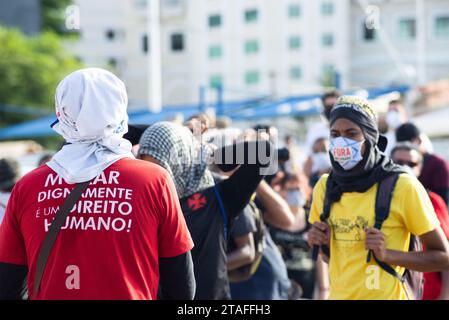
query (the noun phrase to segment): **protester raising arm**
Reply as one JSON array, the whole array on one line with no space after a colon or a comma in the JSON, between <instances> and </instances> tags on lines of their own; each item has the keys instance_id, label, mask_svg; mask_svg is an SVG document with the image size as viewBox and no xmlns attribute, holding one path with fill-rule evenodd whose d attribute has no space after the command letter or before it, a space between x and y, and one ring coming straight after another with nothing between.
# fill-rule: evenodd
<instances>
[{"instance_id":1,"label":"protester raising arm","mask_svg":"<svg viewBox=\"0 0 449 320\"><path fill-rule=\"evenodd\" d=\"M264 220L270 224L278 228L285 229L289 229L295 224L296 220L294 215L291 211L287 202L277 193L264 181L262 181L257 189L257 195L258 199L264 207Z\"/></svg>"},{"instance_id":2,"label":"protester raising arm","mask_svg":"<svg viewBox=\"0 0 449 320\"><path fill-rule=\"evenodd\" d=\"M273 150L271 143L264 140L243 142L225 147L217 150L214 157L216 165L224 172L232 171L242 162L243 162L233 175L227 179L220 182L218 186L225 207L228 215L233 218L239 214L249 202L251 197L264 177L264 171L270 166ZM228 159L229 155L232 155L232 159ZM244 161L239 162L242 158Z\"/></svg>"}]
</instances>

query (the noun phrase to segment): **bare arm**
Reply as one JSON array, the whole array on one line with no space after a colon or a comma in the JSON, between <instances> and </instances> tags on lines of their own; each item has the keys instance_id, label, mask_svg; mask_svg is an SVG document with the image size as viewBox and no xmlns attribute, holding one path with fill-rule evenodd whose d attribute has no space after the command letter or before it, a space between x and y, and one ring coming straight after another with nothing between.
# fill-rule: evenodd
<instances>
[{"instance_id":1,"label":"bare arm","mask_svg":"<svg viewBox=\"0 0 449 320\"><path fill-rule=\"evenodd\" d=\"M281 229L285 229L292 228L295 223L295 216L291 211L286 201L277 193L263 180L259 185L256 191L258 198L261 202L265 209L264 216L264 220L270 224L276 227Z\"/></svg>"},{"instance_id":2,"label":"bare arm","mask_svg":"<svg viewBox=\"0 0 449 320\"><path fill-rule=\"evenodd\" d=\"M449 270L449 245L440 227L419 237L420 240L426 248L426 251L416 252L405 252L387 249L385 247L384 237L383 233L376 229L372 228L367 228L366 248L372 250L378 259L392 265L404 267L407 269L423 272L436 272L445 270Z\"/></svg>"},{"instance_id":3,"label":"bare arm","mask_svg":"<svg viewBox=\"0 0 449 320\"><path fill-rule=\"evenodd\" d=\"M250 264L255 258L255 246L253 238L252 233L249 233L242 236L238 236L233 239L237 247L238 248L231 252L227 256L227 266L228 270L233 270L246 265Z\"/></svg>"}]
</instances>

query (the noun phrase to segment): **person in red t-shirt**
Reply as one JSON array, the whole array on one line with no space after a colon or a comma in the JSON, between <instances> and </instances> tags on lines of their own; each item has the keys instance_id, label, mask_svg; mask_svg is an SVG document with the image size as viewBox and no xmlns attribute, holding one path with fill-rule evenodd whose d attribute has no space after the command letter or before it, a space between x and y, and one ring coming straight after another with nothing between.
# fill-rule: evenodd
<instances>
[{"instance_id":1,"label":"person in red t-shirt","mask_svg":"<svg viewBox=\"0 0 449 320\"><path fill-rule=\"evenodd\" d=\"M127 130L126 93L124 84L110 72L93 68L80 70L69 75L61 82L56 91L56 107L58 122L53 128L64 137L67 143L47 164L41 166L22 178L13 189L4 220L0 227L0 299L13 299L22 297L25 289L22 284L28 274L27 288L31 299L155 299L159 297L169 299L192 299L195 292L193 265L190 252L193 244L183 216L174 183L167 171L159 166L135 159L131 153L131 144L122 137ZM37 258L44 239L58 209L62 205L75 184L85 181L91 181L62 226L48 259L38 295L31 295L34 289Z\"/></svg>"},{"instance_id":2,"label":"person in red t-shirt","mask_svg":"<svg viewBox=\"0 0 449 320\"><path fill-rule=\"evenodd\" d=\"M449 271L443 272L434 272L424 273L424 285L423 300L434 300L438 299L443 300L449 300ZM406 166L413 175L417 176L421 175L423 158L419 150L409 143L400 143L392 149L391 157L395 163ZM447 239L449 239L449 215L447 207L443 199L439 195L429 190L428 193L436 214L440 222L441 227Z\"/></svg>"}]
</instances>

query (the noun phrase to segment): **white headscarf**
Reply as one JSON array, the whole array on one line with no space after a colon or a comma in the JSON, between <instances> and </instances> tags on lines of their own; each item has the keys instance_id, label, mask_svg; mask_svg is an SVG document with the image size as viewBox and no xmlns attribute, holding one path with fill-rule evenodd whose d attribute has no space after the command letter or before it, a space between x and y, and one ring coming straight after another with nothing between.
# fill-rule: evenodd
<instances>
[{"instance_id":1,"label":"white headscarf","mask_svg":"<svg viewBox=\"0 0 449 320\"><path fill-rule=\"evenodd\" d=\"M131 143L122 137L128 131L127 95L124 83L113 74L105 70L97 68L88 68L79 70L68 75L61 81L56 90L55 102L58 121L52 128L65 138L67 143L53 158L47 165L64 178L67 183L78 183L93 179L109 166L118 160L127 157L133 158L131 151Z\"/></svg>"}]
</instances>

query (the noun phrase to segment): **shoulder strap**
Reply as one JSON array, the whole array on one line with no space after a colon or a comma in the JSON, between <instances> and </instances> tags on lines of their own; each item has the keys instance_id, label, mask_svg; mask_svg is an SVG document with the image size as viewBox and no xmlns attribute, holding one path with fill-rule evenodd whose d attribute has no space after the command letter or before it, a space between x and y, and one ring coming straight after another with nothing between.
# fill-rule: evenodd
<instances>
[{"instance_id":1,"label":"shoulder strap","mask_svg":"<svg viewBox=\"0 0 449 320\"><path fill-rule=\"evenodd\" d=\"M376 195L375 208L375 221L374 228L380 230L382 226L384 221L388 218L390 211L391 203L395 186L397 181L399 177L399 174L395 173L388 176L379 182ZM371 261L372 251L370 250L367 256L367 262Z\"/></svg>"},{"instance_id":2,"label":"shoulder strap","mask_svg":"<svg viewBox=\"0 0 449 320\"><path fill-rule=\"evenodd\" d=\"M38 258L37 263L34 283L33 288L34 294L33 292L34 298L39 293L42 278L48 258L50 254L55 241L64 222L66 218L70 213L71 210L88 186L91 181L87 181L82 183L77 184L73 190L70 193L65 201L59 209L45 237L40 249Z\"/></svg>"},{"instance_id":3,"label":"shoulder strap","mask_svg":"<svg viewBox=\"0 0 449 320\"><path fill-rule=\"evenodd\" d=\"M375 223L374 227L380 230L382 226L384 221L388 218L390 211L391 203L395 186L400 174L396 173L391 175L379 182L376 196L375 211ZM391 275L403 283L405 280L405 274L402 276L396 272L394 268L386 263L379 260L374 255L370 249L367 256L367 262L370 262L372 256L375 261L383 270Z\"/></svg>"},{"instance_id":4,"label":"shoulder strap","mask_svg":"<svg viewBox=\"0 0 449 320\"><path fill-rule=\"evenodd\" d=\"M219 210L221 215L222 215L224 227L224 235L227 239L228 235L228 218L220 193L216 184L215 184L213 188L219 205Z\"/></svg>"},{"instance_id":5,"label":"shoulder strap","mask_svg":"<svg viewBox=\"0 0 449 320\"><path fill-rule=\"evenodd\" d=\"M328 195L328 191L330 190L331 179L330 176L329 176L326 182L326 186L325 195L323 203L323 211L321 215L320 214L320 219L322 222L326 222L330 216L331 208L332 204ZM318 257L319 250L319 246L314 246L312 253L312 259L316 261ZM326 256L330 257L330 250L328 246L321 246L322 251Z\"/></svg>"},{"instance_id":6,"label":"shoulder strap","mask_svg":"<svg viewBox=\"0 0 449 320\"><path fill-rule=\"evenodd\" d=\"M396 173L386 177L386 178L379 182L376 196L375 209L375 223L374 227L377 229L381 229L383 222L387 219L390 212L391 201L393 196L393 192L397 181L400 175Z\"/></svg>"}]
</instances>

